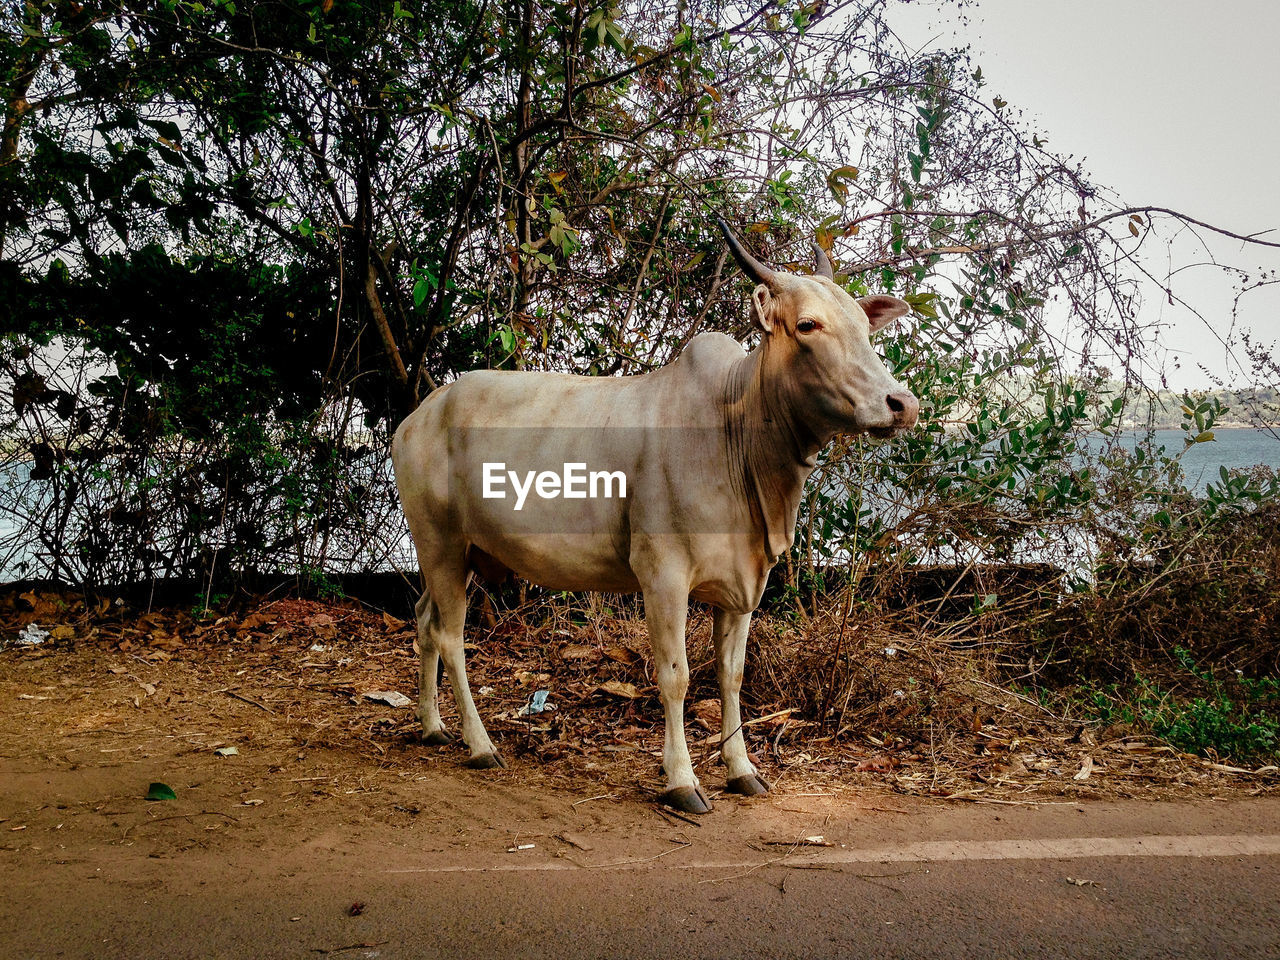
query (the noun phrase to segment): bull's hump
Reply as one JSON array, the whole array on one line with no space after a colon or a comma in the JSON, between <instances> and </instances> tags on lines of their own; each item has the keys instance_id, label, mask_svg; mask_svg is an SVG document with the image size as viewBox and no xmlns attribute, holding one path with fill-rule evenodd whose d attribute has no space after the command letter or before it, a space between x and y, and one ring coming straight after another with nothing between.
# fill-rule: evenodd
<instances>
[{"instance_id":1,"label":"bull's hump","mask_svg":"<svg viewBox=\"0 0 1280 960\"><path fill-rule=\"evenodd\" d=\"M537 427L541 428L613 426L619 409L630 410L642 409L642 405L624 400L636 377L591 377L549 372L495 371L482 370L463 373L454 383L454 389L443 408L442 423L448 427Z\"/></svg>"},{"instance_id":2,"label":"bull's hump","mask_svg":"<svg viewBox=\"0 0 1280 960\"><path fill-rule=\"evenodd\" d=\"M677 362L691 366L697 370L718 371L730 364L742 359L745 354L745 349L738 341L727 335L717 332L705 332L696 336L686 345Z\"/></svg>"}]
</instances>

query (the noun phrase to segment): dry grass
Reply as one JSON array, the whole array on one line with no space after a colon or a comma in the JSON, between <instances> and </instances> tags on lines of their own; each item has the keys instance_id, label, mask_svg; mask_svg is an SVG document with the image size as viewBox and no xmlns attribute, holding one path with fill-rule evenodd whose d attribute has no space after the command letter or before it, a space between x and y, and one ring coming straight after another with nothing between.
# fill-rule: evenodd
<instances>
[{"instance_id":1,"label":"dry grass","mask_svg":"<svg viewBox=\"0 0 1280 960\"><path fill-rule=\"evenodd\" d=\"M1184 754L1124 730L1102 730L1068 722L993 679L1007 650L997 644L956 644L833 609L805 621L761 616L753 628L744 735L764 774L785 791L808 792L870 787L953 800L1003 802L1273 791L1280 785L1280 770L1238 770ZM106 601L90 605L72 595L10 594L0 599L0 636L10 637L29 621L54 630L54 640L0 652L0 673L31 686L26 696L41 696L40 679L82 673L88 690L95 682L102 693L67 704L63 727L112 725L139 708L197 712L208 726L211 704L233 699L250 714L261 739L287 751L300 743L387 762L456 763L458 749L421 747L412 709L389 707L366 698L371 691L394 690L417 697L412 625L355 603L276 599L206 620L178 610L141 612ZM468 656L472 687L491 733L521 774L584 790L644 798L659 792L662 724L640 612L597 598L584 605L566 602L516 608L473 630ZM692 677L686 726L699 775L712 786L718 782L719 709L707 611L693 611L688 632ZM555 709L524 717L519 711L542 688ZM442 703L447 723L455 719L447 685ZM240 729L221 732L233 742Z\"/></svg>"}]
</instances>

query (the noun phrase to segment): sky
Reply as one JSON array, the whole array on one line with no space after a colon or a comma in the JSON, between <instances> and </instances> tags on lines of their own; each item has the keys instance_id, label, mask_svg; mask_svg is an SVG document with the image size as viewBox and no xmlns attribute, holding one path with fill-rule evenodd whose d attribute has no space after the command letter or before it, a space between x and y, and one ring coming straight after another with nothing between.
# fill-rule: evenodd
<instances>
[{"instance_id":1,"label":"sky","mask_svg":"<svg viewBox=\"0 0 1280 960\"><path fill-rule=\"evenodd\" d=\"M1128 205L1164 206L1244 235L1270 230L1266 238L1280 243L1280 57L1280 0L1232 0L1219 4L1184 0L971 0L957 13L953 4L916 1L890 11L890 22L910 46L969 46L987 81L987 90L1022 110L1025 123L1048 137L1049 147L1082 161L1094 180ZM1146 304L1164 326L1165 368L1170 387L1199 389L1217 380L1240 386L1251 382L1241 353L1227 354L1219 338L1230 330L1234 288L1216 269L1192 267L1177 275L1178 291L1201 312L1203 320L1153 294ZM1241 301L1236 322L1268 344L1280 340L1280 284L1250 294ZM1251 269L1280 270L1280 250L1245 249L1238 241L1214 241L1208 250L1215 258ZM1174 265L1206 260L1206 249L1188 233L1175 242Z\"/></svg>"}]
</instances>

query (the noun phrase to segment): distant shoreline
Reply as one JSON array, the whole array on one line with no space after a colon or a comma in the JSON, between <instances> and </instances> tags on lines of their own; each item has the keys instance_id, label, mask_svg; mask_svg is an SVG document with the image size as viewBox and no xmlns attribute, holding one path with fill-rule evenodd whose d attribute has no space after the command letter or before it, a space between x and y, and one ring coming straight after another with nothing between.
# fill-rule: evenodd
<instances>
[{"instance_id":1,"label":"distant shoreline","mask_svg":"<svg viewBox=\"0 0 1280 960\"><path fill-rule=\"evenodd\" d=\"M1280 423L1269 423L1256 424L1233 422L1226 423L1215 423L1209 430L1214 431L1259 430L1271 431L1280 431ZM1130 432L1144 432L1148 430L1182 430L1181 424L1159 425L1148 426L1144 425L1140 426L1134 425L1122 426L1122 430Z\"/></svg>"}]
</instances>

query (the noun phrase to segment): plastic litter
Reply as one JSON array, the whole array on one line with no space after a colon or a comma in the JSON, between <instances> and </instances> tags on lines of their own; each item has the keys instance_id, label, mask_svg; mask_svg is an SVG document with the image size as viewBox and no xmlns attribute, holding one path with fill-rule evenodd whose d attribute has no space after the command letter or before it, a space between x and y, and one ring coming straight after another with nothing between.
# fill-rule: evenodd
<instances>
[{"instance_id":1,"label":"plastic litter","mask_svg":"<svg viewBox=\"0 0 1280 960\"><path fill-rule=\"evenodd\" d=\"M42 628L34 623L30 623L19 632L16 638L16 643L24 645L34 645L42 643L50 637L50 632Z\"/></svg>"},{"instance_id":2,"label":"plastic litter","mask_svg":"<svg viewBox=\"0 0 1280 960\"><path fill-rule=\"evenodd\" d=\"M533 693L528 703L521 707L517 714L520 716L528 716L555 709L554 704L549 704L547 701L550 691L546 689L539 689Z\"/></svg>"},{"instance_id":3,"label":"plastic litter","mask_svg":"<svg viewBox=\"0 0 1280 960\"><path fill-rule=\"evenodd\" d=\"M162 782L151 782L146 796L146 800L151 801L159 801L172 800L176 799L175 791L169 786Z\"/></svg>"},{"instance_id":4,"label":"plastic litter","mask_svg":"<svg viewBox=\"0 0 1280 960\"><path fill-rule=\"evenodd\" d=\"M412 702L410 698L396 691L371 691L364 694L365 698L371 701L378 702L394 707L405 707L410 706Z\"/></svg>"}]
</instances>

